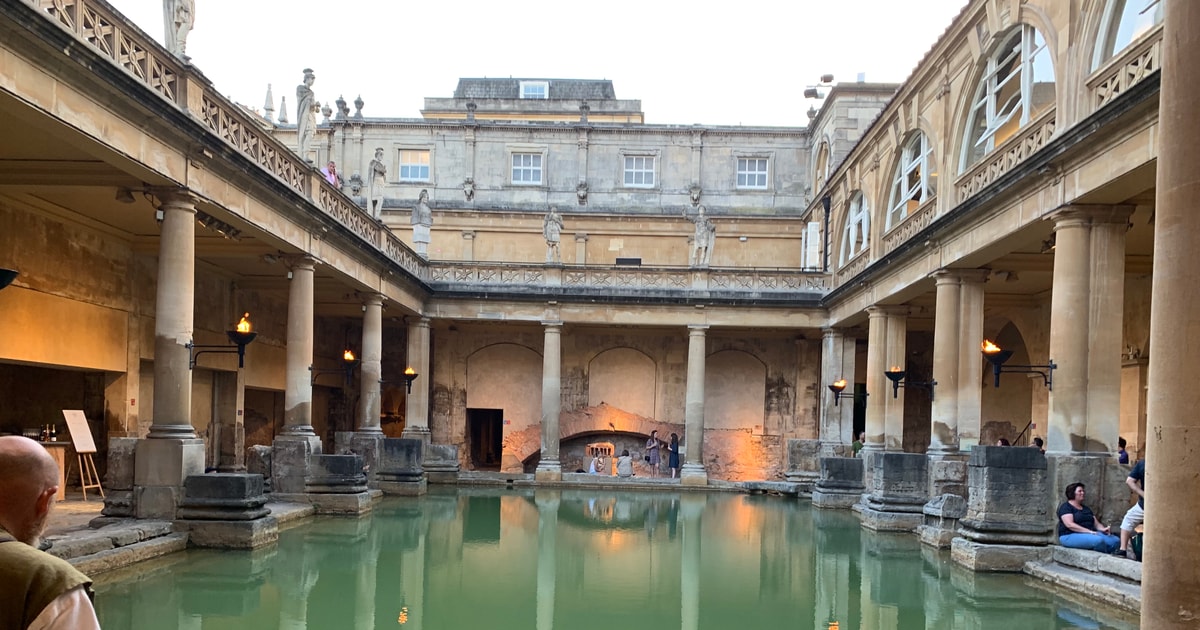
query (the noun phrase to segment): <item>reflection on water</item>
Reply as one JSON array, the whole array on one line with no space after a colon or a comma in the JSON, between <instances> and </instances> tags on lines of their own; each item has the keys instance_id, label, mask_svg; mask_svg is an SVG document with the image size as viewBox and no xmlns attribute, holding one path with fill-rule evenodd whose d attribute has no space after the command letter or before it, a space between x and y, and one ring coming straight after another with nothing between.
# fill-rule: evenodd
<instances>
[{"instance_id":1,"label":"reflection on water","mask_svg":"<svg viewBox=\"0 0 1200 630\"><path fill-rule=\"evenodd\" d=\"M813 628L817 629L1134 628L1136 619L1099 615L1094 606L1073 603L1035 587L1023 576L973 573L951 564L948 553L923 548L914 536L864 531L850 512L813 510L806 501L732 494L649 493L558 490L438 489L421 498L388 498L367 519L321 518L281 533L278 545L254 552L195 550L100 577L95 601L104 629L364 629L368 628L574 630Z\"/></svg>"}]
</instances>

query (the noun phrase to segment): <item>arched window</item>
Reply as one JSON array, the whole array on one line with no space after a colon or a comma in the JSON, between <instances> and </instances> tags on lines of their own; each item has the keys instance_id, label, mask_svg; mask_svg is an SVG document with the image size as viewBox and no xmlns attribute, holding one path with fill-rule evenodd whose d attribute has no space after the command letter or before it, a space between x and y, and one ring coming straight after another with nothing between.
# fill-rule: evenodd
<instances>
[{"instance_id":1,"label":"arched window","mask_svg":"<svg viewBox=\"0 0 1200 630\"><path fill-rule=\"evenodd\" d=\"M814 177L813 194L815 194L823 188L827 180L829 173L829 163L830 159L829 144L823 141L818 148Z\"/></svg>"},{"instance_id":2,"label":"arched window","mask_svg":"<svg viewBox=\"0 0 1200 630\"><path fill-rule=\"evenodd\" d=\"M1163 0L1108 0L1100 28L1100 35L1093 62L1093 70L1123 50L1152 28L1163 21Z\"/></svg>"},{"instance_id":3,"label":"arched window","mask_svg":"<svg viewBox=\"0 0 1200 630\"><path fill-rule=\"evenodd\" d=\"M839 264L843 265L860 253L866 250L869 242L869 226L870 222L868 205L865 196L858 190L851 198L840 250Z\"/></svg>"},{"instance_id":4,"label":"arched window","mask_svg":"<svg viewBox=\"0 0 1200 630\"><path fill-rule=\"evenodd\" d=\"M965 171L1010 137L1031 120L1054 106L1055 90L1052 57L1043 37L1032 26L1024 25L1013 30L989 58L974 97L967 123L962 154L961 170Z\"/></svg>"},{"instance_id":5,"label":"arched window","mask_svg":"<svg viewBox=\"0 0 1200 630\"><path fill-rule=\"evenodd\" d=\"M893 176L893 183L889 200L889 208L886 218L885 231L898 224L927 200L935 195L936 176L931 147L927 136L921 132L913 133L901 149Z\"/></svg>"}]
</instances>

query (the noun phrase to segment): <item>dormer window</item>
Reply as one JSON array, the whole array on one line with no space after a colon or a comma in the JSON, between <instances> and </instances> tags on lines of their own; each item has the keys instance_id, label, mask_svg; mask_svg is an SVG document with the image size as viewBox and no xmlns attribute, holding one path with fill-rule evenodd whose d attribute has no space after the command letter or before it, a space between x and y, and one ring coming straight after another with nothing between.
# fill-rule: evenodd
<instances>
[{"instance_id":1,"label":"dormer window","mask_svg":"<svg viewBox=\"0 0 1200 630\"><path fill-rule=\"evenodd\" d=\"M520 81L520 99L548 99L548 81Z\"/></svg>"}]
</instances>

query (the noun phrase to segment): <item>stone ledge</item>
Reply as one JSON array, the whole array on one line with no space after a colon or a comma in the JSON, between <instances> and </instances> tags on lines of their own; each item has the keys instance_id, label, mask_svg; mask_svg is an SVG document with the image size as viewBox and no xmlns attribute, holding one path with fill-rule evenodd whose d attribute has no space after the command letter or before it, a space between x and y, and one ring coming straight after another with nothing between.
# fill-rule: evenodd
<instances>
[{"instance_id":1,"label":"stone ledge","mask_svg":"<svg viewBox=\"0 0 1200 630\"><path fill-rule=\"evenodd\" d=\"M1142 578L1142 566L1140 562L1095 551L1054 546L1052 556L1054 563L1094 573L1109 574L1131 582L1140 583Z\"/></svg>"},{"instance_id":2,"label":"stone ledge","mask_svg":"<svg viewBox=\"0 0 1200 630\"><path fill-rule=\"evenodd\" d=\"M778 494L792 496L796 496L802 492L802 484L797 482L759 481L747 481L740 484L741 488L747 492L754 494Z\"/></svg>"},{"instance_id":3,"label":"stone ledge","mask_svg":"<svg viewBox=\"0 0 1200 630\"><path fill-rule=\"evenodd\" d=\"M48 552L53 555L68 560L109 550L124 547L172 533L171 523L167 521L140 521L132 519L105 519L107 525L93 530L76 532L69 536L56 536L46 538L53 543Z\"/></svg>"},{"instance_id":4,"label":"stone ledge","mask_svg":"<svg viewBox=\"0 0 1200 630\"><path fill-rule=\"evenodd\" d=\"M129 545L70 559L70 563L82 572L92 577L99 573L116 569L161 556L186 550L189 536L185 533L174 533Z\"/></svg>"},{"instance_id":5,"label":"stone ledge","mask_svg":"<svg viewBox=\"0 0 1200 630\"><path fill-rule=\"evenodd\" d=\"M1139 613L1141 604L1141 586L1100 573L1088 571L1052 562L1027 562L1024 568L1024 573L1059 587L1084 596L1096 601L1128 611Z\"/></svg>"},{"instance_id":6,"label":"stone ledge","mask_svg":"<svg viewBox=\"0 0 1200 630\"><path fill-rule=\"evenodd\" d=\"M1049 558L1051 552L1046 546L1038 546L982 543L967 539L960 536L951 540L951 557L955 563L977 572L1022 572L1029 562L1042 561Z\"/></svg>"}]
</instances>

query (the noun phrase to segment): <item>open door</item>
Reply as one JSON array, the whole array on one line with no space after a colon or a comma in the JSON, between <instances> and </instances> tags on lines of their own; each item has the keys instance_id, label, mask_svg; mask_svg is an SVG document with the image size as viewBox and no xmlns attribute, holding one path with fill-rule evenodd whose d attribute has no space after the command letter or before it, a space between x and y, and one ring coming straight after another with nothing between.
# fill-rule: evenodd
<instances>
[{"instance_id":1,"label":"open door","mask_svg":"<svg viewBox=\"0 0 1200 630\"><path fill-rule=\"evenodd\" d=\"M467 437L471 468L475 470L500 470L501 464L503 429L503 409L469 409L467 411Z\"/></svg>"}]
</instances>

